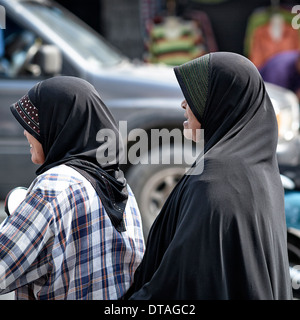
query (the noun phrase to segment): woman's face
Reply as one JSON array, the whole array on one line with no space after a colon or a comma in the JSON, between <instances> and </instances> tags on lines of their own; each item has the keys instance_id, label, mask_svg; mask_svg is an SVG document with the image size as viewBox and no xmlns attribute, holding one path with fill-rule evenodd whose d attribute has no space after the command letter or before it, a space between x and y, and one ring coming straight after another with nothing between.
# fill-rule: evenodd
<instances>
[{"instance_id":1,"label":"woman's face","mask_svg":"<svg viewBox=\"0 0 300 320\"><path fill-rule=\"evenodd\" d=\"M30 145L31 159L34 164L38 164L40 165L44 163L45 162L45 158L43 149L41 143L35 138L25 130L24 129L24 134L28 141Z\"/></svg>"},{"instance_id":2,"label":"woman's face","mask_svg":"<svg viewBox=\"0 0 300 320\"><path fill-rule=\"evenodd\" d=\"M188 105L186 100L185 100L181 103L181 107L185 110L185 114L184 115L187 120L183 123L184 128L184 132L183 133L186 138L193 141L198 142L199 140L200 134L200 130L197 131L197 129L201 129L201 125L199 121L197 119Z\"/></svg>"}]
</instances>

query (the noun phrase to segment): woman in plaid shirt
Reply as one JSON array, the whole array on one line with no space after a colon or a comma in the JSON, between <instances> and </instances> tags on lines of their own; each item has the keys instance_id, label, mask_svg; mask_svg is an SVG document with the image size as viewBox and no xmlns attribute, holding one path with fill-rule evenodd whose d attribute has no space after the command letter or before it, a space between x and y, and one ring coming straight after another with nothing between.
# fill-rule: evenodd
<instances>
[{"instance_id":1,"label":"woman in plaid shirt","mask_svg":"<svg viewBox=\"0 0 300 320\"><path fill-rule=\"evenodd\" d=\"M25 199L14 212L0 226L0 294L16 290L16 299L118 299L125 294L132 282L134 272L143 257L144 244L140 214L134 196L119 167L119 159L121 155L118 130L114 119L94 88L84 80L72 77L56 77L38 83L21 99L11 106L12 113L24 128L24 133L31 147L32 161L40 166L37 171L37 177L30 186ZM108 134L108 138L104 138L101 130Z\"/></svg>"}]
</instances>

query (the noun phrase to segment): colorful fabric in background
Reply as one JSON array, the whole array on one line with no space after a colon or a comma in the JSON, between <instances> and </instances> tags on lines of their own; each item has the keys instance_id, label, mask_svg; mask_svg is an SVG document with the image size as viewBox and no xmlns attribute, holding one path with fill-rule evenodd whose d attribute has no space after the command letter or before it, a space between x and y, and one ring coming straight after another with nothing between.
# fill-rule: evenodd
<instances>
[{"instance_id":1,"label":"colorful fabric in background","mask_svg":"<svg viewBox=\"0 0 300 320\"><path fill-rule=\"evenodd\" d=\"M151 21L162 11L163 7L163 0L141 0L139 1L140 5L140 10L141 24L142 36L145 37L147 36L147 32L145 24L149 21Z\"/></svg>"},{"instance_id":2,"label":"colorful fabric in background","mask_svg":"<svg viewBox=\"0 0 300 320\"><path fill-rule=\"evenodd\" d=\"M179 65L210 52L217 51L217 47L209 19L205 13L200 11L189 14L191 15L187 20L173 16L166 17L159 22L149 21L148 26L148 31L149 37L146 43L147 53L145 59L147 62L154 63L161 63L169 65Z\"/></svg>"},{"instance_id":3,"label":"colorful fabric in background","mask_svg":"<svg viewBox=\"0 0 300 320\"><path fill-rule=\"evenodd\" d=\"M264 81L272 83L290 90L297 94L300 99L300 50L291 50L282 52L273 56L259 69L261 75Z\"/></svg>"},{"instance_id":4,"label":"colorful fabric in background","mask_svg":"<svg viewBox=\"0 0 300 320\"><path fill-rule=\"evenodd\" d=\"M277 7L279 8L271 7L261 8L254 11L252 15L249 18L246 33L244 47L244 53L259 69L269 59L274 55L287 50L296 50L300 48L300 34L298 30L293 29L292 24L293 15L290 8Z\"/></svg>"},{"instance_id":5,"label":"colorful fabric in background","mask_svg":"<svg viewBox=\"0 0 300 320\"><path fill-rule=\"evenodd\" d=\"M197 57L206 53L205 47L201 43L201 32L197 31L196 25L192 22L185 22L176 17L166 17L162 23L156 25L152 24L150 27L148 47L148 53L146 57L146 62L157 63L162 63L170 65L178 65Z\"/></svg>"}]
</instances>

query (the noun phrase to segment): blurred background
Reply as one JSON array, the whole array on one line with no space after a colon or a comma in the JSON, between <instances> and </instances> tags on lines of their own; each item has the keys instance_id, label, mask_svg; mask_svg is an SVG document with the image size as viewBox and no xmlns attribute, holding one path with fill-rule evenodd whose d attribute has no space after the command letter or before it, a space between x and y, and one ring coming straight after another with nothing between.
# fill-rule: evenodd
<instances>
[{"instance_id":1,"label":"blurred background","mask_svg":"<svg viewBox=\"0 0 300 320\"><path fill-rule=\"evenodd\" d=\"M284 17L284 8L291 17L291 7L300 2L295 0L253 0L249 1L237 0L132 0L128 1L116 0L58 0L58 2L70 10L102 35L131 59L144 59L152 48L155 37L163 37L162 32L159 36L158 24L161 28L163 23L170 16L179 18L176 26L170 25L173 30L181 24L183 29L183 20L193 21L197 26L197 34L199 38L194 43L204 45L203 50L214 51L229 51L249 55L249 41L246 37L251 37L247 28L251 28L251 24L255 26L255 20L261 19L260 14L265 13L265 21L256 23L257 26L271 22L271 15L277 13ZM196 11L191 15L191 11ZM294 49L295 45L290 47Z\"/></svg>"}]
</instances>

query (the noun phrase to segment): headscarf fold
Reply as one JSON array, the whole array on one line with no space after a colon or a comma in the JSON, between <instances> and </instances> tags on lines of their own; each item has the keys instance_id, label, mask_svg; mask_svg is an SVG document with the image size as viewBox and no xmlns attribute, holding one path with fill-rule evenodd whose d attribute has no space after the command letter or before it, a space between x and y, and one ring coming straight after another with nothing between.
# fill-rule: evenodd
<instances>
[{"instance_id":1,"label":"headscarf fold","mask_svg":"<svg viewBox=\"0 0 300 320\"><path fill-rule=\"evenodd\" d=\"M11 106L12 113L24 128L38 140L42 145L45 156L45 162L35 171L38 175L53 167L63 164L73 167L89 180L99 196L115 228L120 232L125 230L123 215L128 197L125 176L118 166L123 147L115 120L95 89L91 84L84 80L76 77L61 76L48 79L38 83L21 99ZM98 139L97 135L101 129L109 130L114 136L113 140ZM115 151L111 159L101 157L104 153L98 150L110 148ZM34 109L36 113L30 113ZM111 141L114 145L110 146Z\"/></svg>"}]
</instances>

